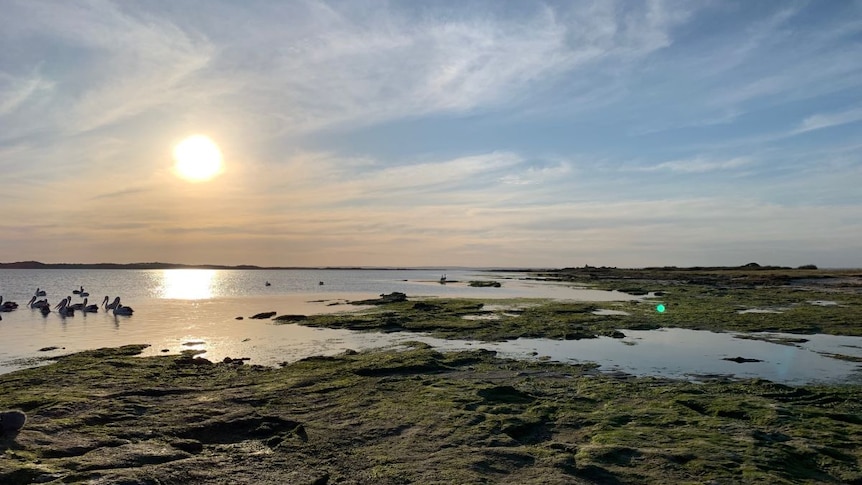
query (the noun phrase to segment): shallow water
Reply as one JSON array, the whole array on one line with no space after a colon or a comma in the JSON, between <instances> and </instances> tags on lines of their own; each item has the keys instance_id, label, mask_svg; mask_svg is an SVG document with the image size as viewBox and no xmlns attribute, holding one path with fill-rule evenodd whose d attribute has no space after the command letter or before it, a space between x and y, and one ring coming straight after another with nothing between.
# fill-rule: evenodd
<instances>
[{"instance_id":1,"label":"shallow water","mask_svg":"<svg viewBox=\"0 0 862 485\"><path fill-rule=\"evenodd\" d=\"M226 357L250 359L251 364L274 365L314 355L333 355L348 349L359 350L396 346L408 340L421 340L442 349L487 348L515 358L545 358L566 362L597 362L602 370L680 378L696 378L709 374L762 378L793 384L816 382L859 382L859 364L827 357L817 352L862 356L862 337L804 336L810 341L792 346L734 338L734 334L671 329L659 331L625 331L626 339L599 338L576 341L525 339L500 343L443 340L410 333L385 334L309 328L298 325L274 325L270 321L247 319L253 314L270 311L280 314L312 314L360 309L343 303L400 290L412 297L553 298L582 301L618 301L639 299L623 293L576 289L561 284L526 280L518 273L484 273L476 271L447 271L448 284L439 284L440 271L416 270L153 270L0 270L0 295L19 302L19 310L3 314L0 323L0 373L40 364L37 359L88 349L136 343L150 344L145 356L199 349L210 360L219 361ZM25 306L37 287L45 289L52 305L82 285L93 295L122 295L123 303L136 309L131 318L102 312L62 318L56 312L45 316ZM502 288L472 288L466 284L471 279L493 279L504 282ZM721 359L741 356L765 361L739 364ZM44 352L39 349L53 346L59 349ZM90 296L91 303L102 299Z\"/></svg>"},{"instance_id":2,"label":"shallow water","mask_svg":"<svg viewBox=\"0 0 862 485\"><path fill-rule=\"evenodd\" d=\"M585 301L599 299L607 301L638 299L624 293L577 289L563 285L524 280L521 273L491 273L467 270L446 271L448 283L439 284L440 270L178 270L0 270L0 296L19 303L19 310L0 314L0 373L34 365L33 359L94 348L135 343L151 344L146 354L158 354L165 349L173 353L188 349L207 349L206 358L221 360L225 357L250 357L252 362L268 365L322 353L336 353L346 348L368 348L386 344L386 340L374 335L338 330L316 330L303 327L274 325L267 320L248 320L254 314L271 311L281 314L312 314L358 310L356 306L344 304L346 300L362 300L398 290L410 296L500 298L561 298ZM25 305L38 289L45 290L52 306L68 295L76 303L84 300L72 292L82 286L90 294L88 303L99 303L107 294L111 299L121 294L123 304L136 309L133 316L115 316L103 311L93 314L76 313L73 317L62 318L55 312L45 316ZM502 288L476 288L468 286L469 280L502 280ZM189 347L184 343L201 340L204 344ZM41 352L44 347L58 347L55 351Z\"/></svg>"}]
</instances>

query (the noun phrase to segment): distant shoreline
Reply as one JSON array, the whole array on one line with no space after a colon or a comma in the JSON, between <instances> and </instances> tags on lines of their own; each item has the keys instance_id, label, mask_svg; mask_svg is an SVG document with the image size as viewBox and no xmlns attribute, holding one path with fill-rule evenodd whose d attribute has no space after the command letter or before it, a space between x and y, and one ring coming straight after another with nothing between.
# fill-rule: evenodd
<instances>
[{"instance_id":1,"label":"distant shoreline","mask_svg":"<svg viewBox=\"0 0 862 485\"><path fill-rule=\"evenodd\" d=\"M0 269L72 269L76 270L87 269L125 269L130 270L193 269L244 270L382 270L393 271L416 270L443 271L464 270L503 271L553 271L547 268L539 269L505 268L498 267L490 268L475 268L455 266L405 267L342 266L288 266L226 265L205 264L197 265L157 262L135 263L44 263L36 261L21 261L23 262L0 263Z\"/></svg>"},{"instance_id":2,"label":"distant shoreline","mask_svg":"<svg viewBox=\"0 0 862 485\"><path fill-rule=\"evenodd\" d=\"M469 270L503 272L560 272L564 273L589 271L601 273L629 273L642 271L679 272L702 271L763 271L786 270L854 271L860 268L820 268L814 265L805 265L797 267L762 265L755 263L737 266L698 266L684 267L670 266L637 268L599 267L593 266L552 268L548 267L500 267L432 266L274 266L241 265L191 264L156 262L118 263L45 263L37 261L18 261L20 262L0 263L0 269L113 269L142 270L187 269L244 270L378 270L395 271L416 270L439 271Z\"/></svg>"},{"instance_id":3,"label":"distant shoreline","mask_svg":"<svg viewBox=\"0 0 862 485\"><path fill-rule=\"evenodd\" d=\"M451 271L463 270L532 273L572 273L587 272L594 273L593 277L600 274L626 274L631 275L645 271L669 273L739 271L753 271L757 272L811 270L822 272L837 271L860 271L862 268L819 268L812 264L795 267L766 265L762 266L756 263L750 263L739 266L671 266L635 268L619 268L611 266L592 266L552 268L505 267L501 266L485 267L455 266L260 266L244 264L234 266L221 264L189 264L156 262L144 263L43 263L39 261L18 261L13 263L0 263L0 269L126 269L135 270L158 269L208 269L231 270L332 270L371 271Z\"/></svg>"}]
</instances>

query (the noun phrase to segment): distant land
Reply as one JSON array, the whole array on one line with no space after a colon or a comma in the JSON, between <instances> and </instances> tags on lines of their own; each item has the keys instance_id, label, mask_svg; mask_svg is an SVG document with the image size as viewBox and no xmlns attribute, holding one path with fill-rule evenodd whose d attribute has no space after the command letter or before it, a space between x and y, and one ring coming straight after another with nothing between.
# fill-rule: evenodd
<instances>
[{"instance_id":1,"label":"distant land","mask_svg":"<svg viewBox=\"0 0 862 485\"><path fill-rule=\"evenodd\" d=\"M784 266L761 265L754 262L738 266L704 266L682 267L671 266L636 268L599 267L587 265L580 267L548 268L502 267L425 266L407 267L347 266L294 266L220 265L208 264L198 265L158 262L143 262L122 264L118 263L45 263L37 261L19 261L21 262L0 263L0 269L120 269L143 270L180 269L255 270L300 270L304 269L321 270L435 270L439 271L464 270L531 272L584 270L605 271L643 270L658 271L711 271L734 270L789 270L795 268ZM816 265L808 264L794 269L815 270L819 269Z\"/></svg>"},{"instance_id":2,"label":"distant land","mask_svg":"<svg viewBox=\"0 0 862 485\"><path fill-rule=\"evenodd\" d=\"M144 270L179 269L208 269L231 270L297 270L301 269L354 270L442 270L466 269L487 270L518 271L533 271L533 269L507 268L476 268L447 266L399 267L375 267L353 266L321 267L307 266L286 267L276 266L239 265L234 266L206 264L202 265L193 265L159 262L143 262L123 264L117 263L45 263L37 261L19 261L21 262L0 263L0 269L121 269Z\"/></svg>"}]
</instances>

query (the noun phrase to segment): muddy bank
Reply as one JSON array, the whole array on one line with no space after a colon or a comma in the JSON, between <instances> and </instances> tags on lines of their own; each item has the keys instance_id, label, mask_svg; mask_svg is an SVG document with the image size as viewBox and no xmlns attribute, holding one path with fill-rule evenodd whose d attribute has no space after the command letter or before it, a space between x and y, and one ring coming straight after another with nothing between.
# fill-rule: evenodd
<instances>
[{"instance_id":1,"label":"muddy bank","mask_svg":"<svg viewBox=\"0 0 862 485\"><path fill-rule=\"evenodd\" d=\"M55 364L0 376L0 409L22 409L29 420L19 435L0 437L0 483L115 483L140 484L233 483L304 483L308 484L411 483L862 483L862 392L858 386L788 387L761 381L695 383L601 375L588 366L501 360L488 351L441 353L419 345L405 352L348 353L335 357L306 359L277 369L227 363L215 364L185 356L134 357L141 346L91 351L62 358Z\"/></svg>"}]
</instances>

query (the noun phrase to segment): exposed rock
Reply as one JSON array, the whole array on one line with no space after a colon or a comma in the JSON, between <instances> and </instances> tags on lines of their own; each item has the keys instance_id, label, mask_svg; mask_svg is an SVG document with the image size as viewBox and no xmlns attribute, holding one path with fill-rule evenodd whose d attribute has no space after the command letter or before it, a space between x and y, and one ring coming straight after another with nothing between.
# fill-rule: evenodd
<instances>
[{"instance_id":1,"label":"exposed rock","mask_svg":"<svg viewBox=\"0 0 862 485\"><path fill-rule=\"evenodd\" d=\"M722 360L730 361L740 363L742 363L763 362L762 360L758 359L750 358L746 358L739 356L732 358L723 358Z\"/></svg>"},{"instance_id":2,"label":"exposed rock","mask_svg":"<svg viewBox=\"0 0 862 485\"><path fill-rule=\"evenodd\" d=\"M27 418L26 414L22 411L18 410L11 410L9 411L0 412L0 434L13 434L18 432L23 427L26 422Z\"/></svg>"},{"instance_id":3,"label":"exposed rock","mask_svg":"<svg viewBox=\"0 0 862 485\"><path fill-rule=\"evenodd\" d=\"M393 292L389 294L381 294L380 298L355 301L351 301L350 304L357 305L379 305L393 303L402 302L407 300L407 296L405 293L397 292Z\"/></svg>"},{"instance_id":4,"label":"exposed rock","mask_svg":"<svg viewBox=\"0 0 862 485\"><path fill-rule=\"evenodd\" d=\"M273 317L278 313L274 311L271 312L266 312L255 314L256 315L249 317L252 319L269 319Z\"/></svg>"},{"instance_id":5,"label":"exposed rock","mask_svg":"<svg viewBox=\"0 0 862 485\"><path fill-rule=\"evenodd\" d=\"M275 318L276 321L281 322L285 322L302 321L308 318L306 315L296 314L287 314L285 315L281 315Z\"/></svg>"},{"instance_id":6,"label":"exposed rock","mask_svg":"<svg viewBox=\"0 0 862 485\"><path fill-rule=\"evenodd\" d=\"M187 355L175 361L177 366L187 366L192 365L196 366L201 365L212 365L213 363L209 360L205 358L199 357L194 357L190 355Z\"/></svg>"},{"instance_id":7,"label":"exposed rock","mask_svg":"<svg viewBox=\"0 0 862 485\"><path fill-rule=\"evenodd\" d=\"M471 281L467 284L472 287L496 287L498 288L502 286L501 282L495 281Z\"/></svg>"}]
</instances>

